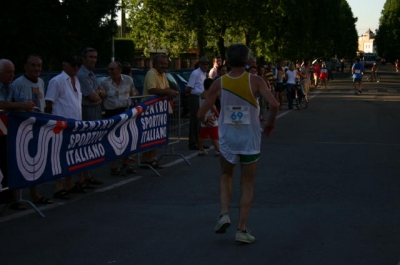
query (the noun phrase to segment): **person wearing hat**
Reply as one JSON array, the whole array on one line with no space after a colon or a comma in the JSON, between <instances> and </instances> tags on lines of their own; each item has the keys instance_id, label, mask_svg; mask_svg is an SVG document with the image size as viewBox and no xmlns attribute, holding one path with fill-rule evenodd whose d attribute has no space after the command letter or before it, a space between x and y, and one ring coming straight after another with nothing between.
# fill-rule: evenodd
<instances>
[{"instance_id":1,"label":"person wearing hat","mask_svg":"<svg viewBox=\"0 0 400 265\"><path fill-rule=\"evenodd\" d=\"M209 66L209 62L207 56L202 56L199 61L199 67L191 73L188 83L186 87L186 91L190 94L189 102L190 106L190 115L189 138L189 142L188 146L190 150L198 150L199 146L198 145L198 139L199 135L200 123L197 117L197 112L199 108L199 98L200 94L204 92L204 81L207 77L207 71Z\"/></svg>"},{"instance_id":2,"label":"person wearing hat","mask_svg":"<svg viewBox=\"0 0 400 265\"><path fill-rule=\"evenodd\" d=\"M63 72L51 79L49 83L45 98L45 112L67 118L78 120L82 120L82 95L79 81L76 76L81 66L81 61L79 56L71 53L65 57L62 63ZM72 176L65 177L65 188L62 179L56 180L56 186L54 196L54 198L61 199L69 199L69 193L84 193L85 191L82 186L85 180L81 174L78 181L74 184Z\"/></svg>"}]
</instances>

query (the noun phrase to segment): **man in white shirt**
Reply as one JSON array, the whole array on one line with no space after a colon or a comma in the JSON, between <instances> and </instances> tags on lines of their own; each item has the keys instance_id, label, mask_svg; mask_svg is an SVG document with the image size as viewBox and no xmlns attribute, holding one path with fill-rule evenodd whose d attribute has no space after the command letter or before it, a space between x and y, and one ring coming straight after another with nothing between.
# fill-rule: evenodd
<instances>
[{"instance_id":1,"label":"man in white shirt","mask_svg":"<svg viewBox=\"0 0 400 265\"><path fill-rule=\"evenodd\" d=\"M78 120L82 120L82 95L78 78L76 77L81 65L80 57L70 53L63 61L62 66L63 70L62 73L50 80L45 98L46 107L45 108L45 112L67 118ZM69 199L69 193L85 193L83 186L85 180L82 174L79 176L79 180L74 186L72 176L65 177L65 189L61 178L56 181L56 187L54 195L54 198L61 199Z\"/></svg>"},{"instance_id":2,"label":"man in white shirt","mask_svg":"<svg viewBox=\"0 0 400 265\"><path fill-rule=\"evenodd\" d=\"M190 107L190 116L189 137L189 141L188 146L190 150L198 150L199 146L198 145L198 139L199 135L200 123L197 117L197 112L199 108L199 98L200 94L204 92L204 81L207 76L206 72L207 72L209 65L208 57L204 56L200 58L199 67L191 73L188 83L186 87L186 91L190 93L189 103Z\"/></svg>"}]
</instances>

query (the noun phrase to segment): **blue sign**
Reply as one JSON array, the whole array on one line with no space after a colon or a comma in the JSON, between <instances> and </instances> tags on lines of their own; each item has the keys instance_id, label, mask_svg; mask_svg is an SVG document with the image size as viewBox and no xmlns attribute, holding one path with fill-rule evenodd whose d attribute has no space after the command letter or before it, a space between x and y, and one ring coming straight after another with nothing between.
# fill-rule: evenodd
<instances>
[{"instance_id":1,"label":"blue sign","mask_svg":"<svg viewBox=\"0 0 400 265\"><path fill-rule=\"evenodd\" d=\"M42 113L24 112L14 112L8 114L8 133L7 137L8 171L9 187L14 189L21 188L47 182L96 167L127 156L149 150L168 144L168 128L169 122L168 107L169 103L167 97L160 97L154 96L121 114L108 119L92 121L84 121L68 119L57 116Z\"/></svg>"}]
</instances>

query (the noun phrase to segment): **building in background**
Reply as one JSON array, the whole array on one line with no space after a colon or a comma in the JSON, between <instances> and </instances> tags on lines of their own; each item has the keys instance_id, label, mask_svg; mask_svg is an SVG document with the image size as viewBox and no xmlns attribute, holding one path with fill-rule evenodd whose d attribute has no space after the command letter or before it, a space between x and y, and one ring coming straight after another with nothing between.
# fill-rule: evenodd
<instances>
[{"instance_id":1,"label":"building in background","mask_svg":"<svg viewBox=\"0 0 400 265\"><path fill-rule=\"evenodd\" d=\"M358 48L359 52L364 53L376 53L376 47L374 42L375 40L375 35L369 28L367 31L358 38Z\"/></svg>"}]
</instances>

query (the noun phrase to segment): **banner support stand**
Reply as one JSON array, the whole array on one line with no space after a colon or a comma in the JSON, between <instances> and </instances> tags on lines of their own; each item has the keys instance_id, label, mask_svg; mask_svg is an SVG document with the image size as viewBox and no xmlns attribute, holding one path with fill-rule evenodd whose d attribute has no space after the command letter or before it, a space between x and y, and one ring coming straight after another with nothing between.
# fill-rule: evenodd
<instances>
[{"instance_id":1,"label":"banner support stand","mask_svg":"<svg viewBox=\"0 0 400 265\"><path fill-rule=\"evenodd\" d=\"M46 216L37 208L37 206L30 201L29 200L25 200L21 199L22 200L17 200L9 203L4 206L2 212L1 210L0 216L4 215L5 211L12 205L16 203L23 203L27 204L34 209L39 216L43 218ZM21 189L19 192L21 198ZM7 188L3 189L4 190Z\"/></svg>"}]
</instances>

